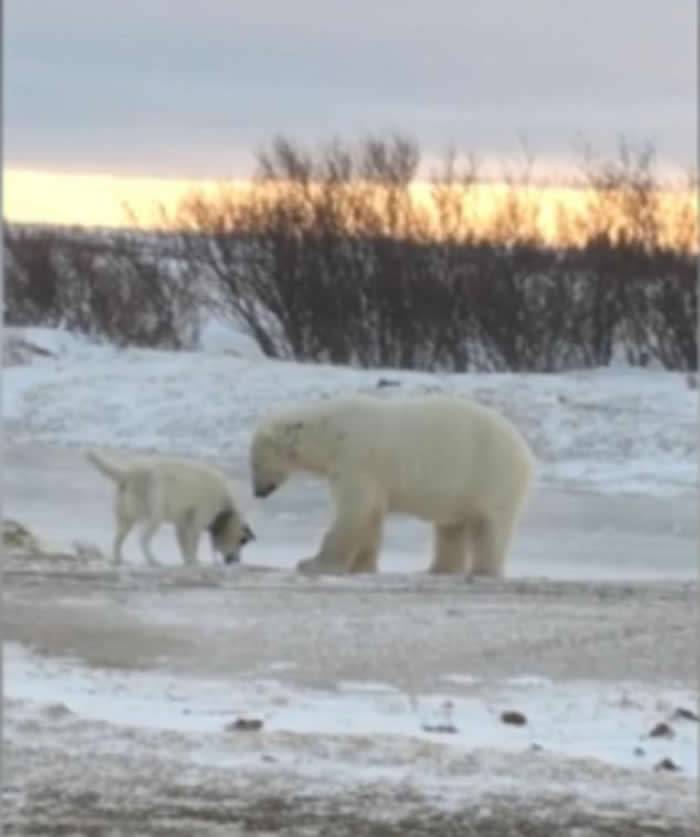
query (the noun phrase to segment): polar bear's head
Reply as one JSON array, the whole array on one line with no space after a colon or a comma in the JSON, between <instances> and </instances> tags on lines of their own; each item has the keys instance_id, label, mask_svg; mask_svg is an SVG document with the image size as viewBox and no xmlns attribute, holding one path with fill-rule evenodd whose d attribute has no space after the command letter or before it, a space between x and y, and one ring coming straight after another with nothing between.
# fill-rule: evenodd
<instances>
[{"instance_id":1,"label":"polar bear's head","mask_svg":"<svg viewBox=\"0 0 700 837\"><path fill-rule=\"evenodd\" d=\"M294 469L299 433L303 426L301 422L283 423L274 422L259 428L254 436L251 449L251 469L254 493L257 498L267 497L280 487Z\"/></svg>"}]
</instances>

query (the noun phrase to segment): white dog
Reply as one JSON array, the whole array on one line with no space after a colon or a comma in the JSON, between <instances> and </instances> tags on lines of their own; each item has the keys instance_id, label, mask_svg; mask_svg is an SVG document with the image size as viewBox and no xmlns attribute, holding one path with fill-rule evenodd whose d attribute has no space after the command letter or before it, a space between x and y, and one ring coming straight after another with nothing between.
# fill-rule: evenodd
<instances>
[{"instance_id":1,"label":"white dog","mask_svg":"<svg viewBox=\"0 0 700 837\"><path fill-rule=\"evenodd\" d=\"M241 548L255 537L253 532L241 517L226 479L221 473L205 465L179 459L159 457L139 457L120 464L110 457L91 451L86 454L88 460L104 475L116 483L118 487L115 505L116 531L112 560L118 565L122 560L122 544L134 525L144 523L141 539L142 550L150 565L158 564L150 549L151 539L162 524L168 522L173 523L183 560L189 564L197 564L197 549L202 532L209 530L213 549L221 553L227 564L239 561Z\"/></svg>"}]
</instances>

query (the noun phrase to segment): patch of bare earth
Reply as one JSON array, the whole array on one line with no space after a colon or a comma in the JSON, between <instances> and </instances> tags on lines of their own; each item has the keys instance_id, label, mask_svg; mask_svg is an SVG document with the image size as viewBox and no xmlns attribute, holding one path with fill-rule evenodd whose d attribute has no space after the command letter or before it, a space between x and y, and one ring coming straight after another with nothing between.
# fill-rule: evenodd
<instances>
[{"instance_id":1,"label":"patch of bare earth","mask_svg":"<svg viewBox=\"0 0 700 837\"><path fill-rule=\"evenodd\" d=\"M43 837L197 837L201 835L285 835L295 837L687 837L698 834L695 782L683 772L625 769L591 759L575 759L533 750L506 753L488 749L457 753L430 741L402 751L391 737L300 735L263 730L195 735L84 719L59 706L39 708L13 699L6 701L3 804L4 834ZM70 654L93 666L156 668L163 652L182 673L246 675L253 657L295 661L299 688L322 678L381 677L403 688L406 675L420 689L462 662L466 669L499 677L536 671L554 679L591 678L610 681L621 673L645 683L696 683L694 613L698 585L641 583L601 584L531 580L499 584L455 584L423 577L311 580L289 574L242 568L238 573L130 570L119 575L101 562L57 555L51 560L15 553L5 565L5 635L49 656ZM172 615L173 624L149 623L154 601ZM373 623L372 648L356 642L356 626ZM381 620L390 612L402 612L400 626ZM339 628L334 618L341 609L345 621ZM342 642L348 648L345 658L337 654ZM211 748L224 758L211 760Z\"/></svg>"}]
</instances>

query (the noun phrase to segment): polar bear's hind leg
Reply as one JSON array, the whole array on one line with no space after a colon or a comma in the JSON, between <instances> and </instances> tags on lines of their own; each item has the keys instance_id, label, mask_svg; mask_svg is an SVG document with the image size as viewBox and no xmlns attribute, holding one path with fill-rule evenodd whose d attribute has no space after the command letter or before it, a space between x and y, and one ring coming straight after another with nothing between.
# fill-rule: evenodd
<instances>
[{"instance_id":1,"label":"polar bear's hind leg","mask_svg":"<svg viewBox=\"0 0 700 837\"><path fill-rule=\"evenodd\" d=\"M435 553L429 572L435 574L442 574L471 573L471 554L468 550L469 542L471 538L472 528L468 522L451 525L435 527Z\"/></svg>"},{"instance_id":2,"label":"polar bear's hind leg","mask_svg":"<svg viewBox=\"0 0 700 837\"><path fill-rule=\"evenodd\" d=\"M485 519L476 534L474 545L474 562L473 571L475 575L485 576L495 578L502 578L504 574L508 548L510 544L517 516L515 512L502 513Z\"/></svg>"}]
</instances>

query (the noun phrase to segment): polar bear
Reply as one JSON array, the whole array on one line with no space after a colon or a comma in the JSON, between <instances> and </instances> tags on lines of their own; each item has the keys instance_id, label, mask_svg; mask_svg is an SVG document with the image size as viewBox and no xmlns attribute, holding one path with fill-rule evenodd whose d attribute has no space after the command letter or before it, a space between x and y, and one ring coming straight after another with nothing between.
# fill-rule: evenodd
<instances>
[{"instance_id":1,"label":"polar bear","mask_svg":"<svg viewBox=\"0 0 700 837\"><path fill-rule=\"evenodd\" d=\"M433 523L435 536L431 573L462 573L501 577L504 572L507 549L531 485L535 459L520 432L496 411L464 398L439 395L387 400L362 394L307 404L284 411L264 421L255 432L250 451L253 491L259 499L274 492L292 472L302 471L327 479L336 507L335 521L324 537L317 557L299 562L298 569L307 572L376 572L383 522L387 514L396 513L415 517Z\"/></svg>"}]
</instances>

